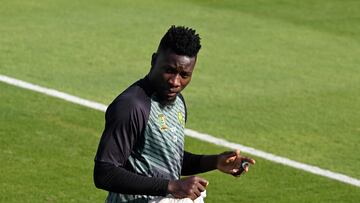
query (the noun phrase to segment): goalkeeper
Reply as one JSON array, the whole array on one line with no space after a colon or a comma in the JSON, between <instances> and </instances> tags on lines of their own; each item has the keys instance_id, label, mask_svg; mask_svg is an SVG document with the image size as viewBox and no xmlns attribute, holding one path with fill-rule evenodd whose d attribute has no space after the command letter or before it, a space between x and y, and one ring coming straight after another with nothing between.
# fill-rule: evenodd
<instances>
[{"instance_id":1,"label":"goalkeeper","mask_svg":"<svg viewBox=\"0 0 360 203\"><path fill-rule=\"evenodd\" d=\"M105 115L105 127L101 137L95 158L94 175L94 180L96 187L109 191L106 202L111 203L129 202L133 203L140 202L148 202L165 196L177 199L187 198L194 200L201 196L201 192L205 191L208 181L198 176L193 175L217 169L228 174L239 176L244 171L248 171L248 165L241 165L245 162L252 164L256 163L253 159L241 156L239 150L213 155L196 155L184 150L184 132L187 115L186 103L180 92L189 84L194 70L198 52L201 48L199 35L193 29L180 26L171 26L161 40L157 50L152 56L150 71L146 76L133 84L120 94L109 106Z\"/></svg>"}]
</instances>

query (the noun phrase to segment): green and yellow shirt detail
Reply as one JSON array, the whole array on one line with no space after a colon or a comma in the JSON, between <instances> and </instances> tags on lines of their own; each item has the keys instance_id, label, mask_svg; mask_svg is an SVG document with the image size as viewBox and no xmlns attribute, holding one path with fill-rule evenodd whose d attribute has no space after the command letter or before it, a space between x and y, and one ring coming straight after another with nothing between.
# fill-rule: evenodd
<instances>
[{"instance_id":1,"label":"green and yellow shirt detail","mask_svg":"<svg viewBox=\"0 0 360 203\"><path fill-rule=\"evenodd\" d=\"M150 177L157 177L172 180L180 178L184 148L184 144L185 114L186 116L185 105L179 95L172 104L163 105L158 102L155 96L152 96L149 117L143 135L143 139L141 139L141 143L136 145L128 159L128 163L135 173ZM107 199L107 203L134 202L146 202L155 197L143 195L134 195L122 194L110 192Z\"/></svg>"}]
</instances>

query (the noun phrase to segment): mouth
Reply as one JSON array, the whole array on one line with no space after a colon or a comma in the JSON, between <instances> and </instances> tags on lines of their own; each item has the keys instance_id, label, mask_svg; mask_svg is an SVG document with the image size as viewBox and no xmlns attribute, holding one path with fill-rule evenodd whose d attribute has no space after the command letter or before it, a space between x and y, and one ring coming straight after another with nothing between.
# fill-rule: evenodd
<instances>
[{"instance_id":1,"label":"mouth","mask_svg":"<svg viewBox=\"0 0 360 203\"><path fill-rule=\"evenodd\" d=\"M167 91L166 96L168 99L173 99L171 98L177 97L175 96L179 93L175 92L168 92Z\"/></svg>"},{"instance_id":2,"label":"mouth","mask_svg":"<svg viewBox=\"0 0 360 203\"><path fill-rule=\"evenodd\" d=\"M158 92L161 99L167 102L171 102L174 101L177 96L180 92L178 89L168 88L170 89L163 89L163 90Z\"/></svg>"},{"instance_id":3,"label":"mouth","mask_svg":"<svg viewBox=\"0 0 360 203\"><path fill-rule=\"evenodd\" d=\"M165 90L164 94L166 97L171 99L177 96L180 91L177 90L179 89L174 89L170 88L170 89Z\"/></svg>"},{"instance_id":4,"label":"mouth","mask_svg":"<svg viewBox=\"0 0 360 203\"><path fill-rule=\"evenodd\" d=\"M173 92L169 91L166 95L169 97L175 97L178 93L177 92Z\"/></svg>"}]
</instances>

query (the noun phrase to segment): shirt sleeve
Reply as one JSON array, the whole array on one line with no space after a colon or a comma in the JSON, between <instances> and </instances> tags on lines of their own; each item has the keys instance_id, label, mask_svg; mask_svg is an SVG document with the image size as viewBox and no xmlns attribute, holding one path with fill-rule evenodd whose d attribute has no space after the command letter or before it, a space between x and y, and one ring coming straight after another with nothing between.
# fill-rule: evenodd
<instances>
[{"instance_id":1,"label":"shirt sleeve","mask_svg":"<svg viewBox=\"0 0 360 203\"><path fill-rule=\"evenodd\" d=\"M191 152L184 151L184 155L182 168L181 175L185 175L185 176L189 175L193 175L210 171L216 169L216 163L217 155L200 155L189 153Z\"/></svg>"},{"instance_id":2,"label":"shirt sleeve","mask_svg":"<svg viewBox=\"0 0 360 203\"><path fill-rule=\"evenodd\" d=\"M200 173L205 172L202 168L200 163L203 156L204 155L196 155L186 151L184 151L183 163L182 168L181 175L192 175Z\"/></svg>"},{"instance_id":3,"label":"shirt sleeve","mask_svg":"<svg viewBox=\"0 0 360 203\"><path fill-rule=\"evenodd\" d=\"M111 164L102 162L95 161L94 174L94 182L96 187L102 189L113 192L125 194L139 194L157 196L165 196L167 193L167 188L169 180L158 178L141 176L127 170L122 167L117 167Z\"/></svg>"},{"instance_id":4,"label":"shirt sleeve","mask_svg":"<svg viewBox=\"0 0 360 203\"><path fill-rule=\"evenodd\" d=\"M134 172L131 170L126 168L127 161L133 149L142 137L148 118L149 110L147 107L146 99L138 99L138 92L132 90L118 97L108 108L105 115L106 123L98 148L95 158L94 177L95 186L101 189L113 192L127 194L137 194L161 196L165 196L167 191L168 180L164 179L143 176Z\"/></svg>"},{"instance_id":5,"label":"shirt sleeve","mask_svg":"<svg viewBox=\"0 0 360 203\"><path fill-rule=\"evenodd\" d=\"M97 153L94 161L99 161L103 162L110 163L116 166L124 166L130 155L130 154L138 139L140 139L146 124L146 113L142 107L137 102L132 100L128 101L125 99L119 99L112 103L109 107L106 112L105 118L106 118L105 128L101 137Z\"/></svg>"}]
</instances>

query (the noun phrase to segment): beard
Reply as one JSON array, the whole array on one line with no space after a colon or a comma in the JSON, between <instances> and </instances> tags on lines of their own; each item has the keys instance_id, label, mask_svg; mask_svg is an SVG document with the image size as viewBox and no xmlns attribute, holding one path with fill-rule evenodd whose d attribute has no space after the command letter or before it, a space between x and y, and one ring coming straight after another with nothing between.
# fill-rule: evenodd
<instances>
[{"instance_id":1,"label":"beard","mask_svg":"<svg viewBox=\"0 0 360 203\"><path fill-rule=\"evenodd\" d=\"M159 103L163 106L175 105L174 104L177 97L178 93L176 95L172 96L167 95L164 91L163 93L157 93L156 96L158 100Z\"/></svg>"}]
</instances>

